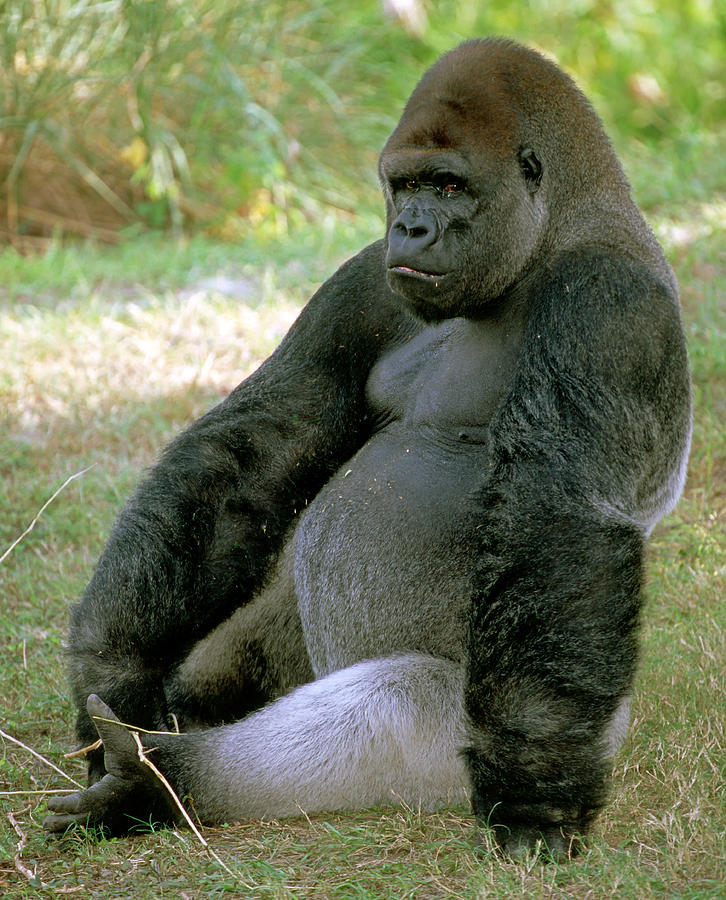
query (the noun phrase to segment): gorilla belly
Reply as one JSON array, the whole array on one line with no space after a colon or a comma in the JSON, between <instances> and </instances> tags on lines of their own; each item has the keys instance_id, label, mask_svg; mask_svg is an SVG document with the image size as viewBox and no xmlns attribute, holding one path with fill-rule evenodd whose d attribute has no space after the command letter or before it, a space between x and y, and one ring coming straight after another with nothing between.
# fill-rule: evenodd
<instances>
[{"instance_id":1,"label":"gorilla belly","mask_svg":"<svg viewBox=\"0 0 726 900\"><path fill-rule=\"evenodd\" d=\"M295 587L313 669L318 676L359 661L401 651L415 650L454 659L462 659L469 597L468 578L472 536L468 498L487 462L485 445L466 443L461 435L443 435L424 425L412 431L395 422L373 438L332 478L307 509L295 533Z\"/></svg>"}]
</instances>

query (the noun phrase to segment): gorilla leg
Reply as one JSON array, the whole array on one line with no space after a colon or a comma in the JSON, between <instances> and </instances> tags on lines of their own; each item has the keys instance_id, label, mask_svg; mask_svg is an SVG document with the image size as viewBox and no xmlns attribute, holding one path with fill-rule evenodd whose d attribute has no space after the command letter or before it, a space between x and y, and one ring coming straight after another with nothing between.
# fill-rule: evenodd
<instances>
[{"instance_id":1,"label":"gorilla leg","mask_svg":"<svg viewBox=\"0 0 726 900\"><path fill-rule=\"evenodd\" d=\"M150 758L167 777L180 797L189 797L195 813L203 823L212 824L252 817L283 817L324 810L363 808L392 802L432 808L464 801L468 793L466 770L459 750L466 743L462 668L458 664L422 654L411 653L358 663L301 687L235 724L184 734L141 735ZM150 798L147 773L121 727L99 722L106 748L109 776L85 792L48 801L54 814L46 822L46 829L59 832L74 822L118 826L121 814L147 818L151 807L157 816L163 805L160 794ZM105 705L93 697L89 699L89 713L110 719Z\"/></svg>"}]
</instances>

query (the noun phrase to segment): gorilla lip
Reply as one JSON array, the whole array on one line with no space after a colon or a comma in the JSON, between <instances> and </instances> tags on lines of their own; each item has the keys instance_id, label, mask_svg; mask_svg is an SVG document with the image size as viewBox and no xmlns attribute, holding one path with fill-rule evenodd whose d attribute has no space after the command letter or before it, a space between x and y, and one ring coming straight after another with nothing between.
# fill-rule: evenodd
<instances>
[{"instance_id":1,"label":"gorilla lip","mask_svg":"<svg viewBox=\"0 0 726 900\"><path fill-rule=\"evenodd\" d=\"M434 273L429 273L414 269L407 266L391 266L388 271L411 277L416 277L425 280L440 280L446 277L447 272L438 274Z\"/></svg>"}]
</instances>

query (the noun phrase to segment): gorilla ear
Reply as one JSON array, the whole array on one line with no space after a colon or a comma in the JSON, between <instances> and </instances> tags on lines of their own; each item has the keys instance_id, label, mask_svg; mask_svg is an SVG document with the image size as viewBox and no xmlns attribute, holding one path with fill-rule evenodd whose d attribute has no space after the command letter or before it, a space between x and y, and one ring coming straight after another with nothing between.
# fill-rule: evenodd
<instances>
[{"instance_id":1,"label":"gorilla ear","mask_svg":"<svg viewBox=\"0 0 726 900\"><path fill-rule=\"evenodd\" d=\"M530 190L533 194L538 188L541 182L542 176L542 165L532 149L530 148L521 148L519 152L519 162Z\"/></svg>"}]
</instances>

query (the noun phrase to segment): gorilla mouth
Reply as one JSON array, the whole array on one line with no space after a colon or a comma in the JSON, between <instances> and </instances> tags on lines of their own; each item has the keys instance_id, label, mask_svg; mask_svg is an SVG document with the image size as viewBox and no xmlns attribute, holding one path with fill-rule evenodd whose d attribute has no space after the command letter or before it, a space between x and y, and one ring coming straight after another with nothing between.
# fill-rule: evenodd
<instances>
[{"instance_id":1,"label":"gorilla mouth","mask_svg":"<svg viewBox=\"0 0 726 900\"><path fill-rule=\"evenodd\" d=\"M412 277L428 281L439 281L446 277L447 273L433 273L421 271L407 266L399 265L389 267L389 272L402 275L408 277Z\"/></svg>"}]
</instances>

